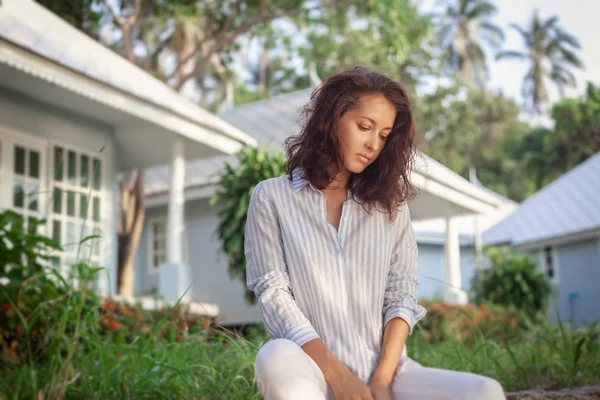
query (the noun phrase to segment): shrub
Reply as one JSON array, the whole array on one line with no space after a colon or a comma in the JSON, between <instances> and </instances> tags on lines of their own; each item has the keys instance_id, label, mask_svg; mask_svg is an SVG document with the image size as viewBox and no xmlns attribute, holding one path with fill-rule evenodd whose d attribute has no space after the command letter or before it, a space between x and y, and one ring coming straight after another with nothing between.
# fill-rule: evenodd
<instances>
[{"instance_id":1,"label":"shrub","mask_svg":"<svg viewBox=\"0 0 600 400\"><path fill-rule=\"evenodd\" d=\"M190 312L188 306L180 304L174 307L162 307L155 310L144 309L139 303L134 304L105 297L102 304L100 317L98 321L101 335L107 339L128 344L141 337L152 338L156 341L166 340L172 342L176 341L181 342L189 335L208 331L213 322L209 317L198 315ZM159 326L158 332L154 333L155 327Z\"/></svg>"},{"instance_id":2,"label":"shrub","mask_svg":"<svg viewBox=\"0 0 600 400\"><path fill-rule=\"evenodd\" d=\"M462 305L426 300L419 303L427 309L427 315L417 326L419 331L424 335L426 340L430 342L442 342L449 339L462 342L467 345L472 345L478 342L482 337L496 342L505 343L518 339L529 326L529 320L521 313L514 309L485 304L479 305L472 304Z\"/></svg>"},{"instance_id":3,"label":"shrub","mask_svg":"<svg viewBox=\"0 0 600 400\"><path fill-rule=\"evenodd\" d=\"M477 271L472 281L472 289L475 303L488 302L500 305L512 306L524 311L530 318L535 318L541 313L545 313L549 304L552 288L548 279L528 257L507 248L488 248L485 253L492 265L486 268Z\"/></svg>"}]
</instances>

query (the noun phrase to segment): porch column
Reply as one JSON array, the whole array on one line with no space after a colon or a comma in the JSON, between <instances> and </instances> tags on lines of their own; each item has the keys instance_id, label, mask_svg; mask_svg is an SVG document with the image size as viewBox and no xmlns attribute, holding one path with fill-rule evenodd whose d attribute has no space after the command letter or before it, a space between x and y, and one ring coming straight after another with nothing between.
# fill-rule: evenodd
<instances>
[{"instance_id":1,"label":"porch column","mask_svg":"<svg viewBox=\"0 0 600 400\"><path fill-rule=\"evenodd\" d=\"M167 258L167 263L176 264L182 264L183 260L183 243L184 221L184 193L185 165L183 145L181 139L176 139L173 144L169 194L168 213Z\"/></svg>"},{"instance_id":2,"label":"porch column","mask_svg":"<svg viewBox=\"0 0 600 400\"><path fill-rule=\"evenodd\" d=\"M460 248L459 235L455 219L451 217L446 217L446 224L445 258L445 270L446 274L445 279L448 284L446 292L446 301L453 303L466 304L467 300L467 294L462 290L460 260Z\"/></svg>"}]
</instances>

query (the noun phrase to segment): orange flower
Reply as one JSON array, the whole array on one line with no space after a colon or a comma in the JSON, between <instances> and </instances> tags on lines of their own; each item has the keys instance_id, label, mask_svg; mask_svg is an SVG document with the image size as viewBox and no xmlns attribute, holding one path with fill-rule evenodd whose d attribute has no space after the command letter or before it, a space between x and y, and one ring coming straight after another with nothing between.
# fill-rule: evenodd
<instances>
[{"instance_id":1,"label":"orange flower","mask_svg":"<svg viewBox=\"0 0 600 400\"><path fill-rule=\"evenodd\" d=\"M208 328L210 324L208 319L204 319L203 322L203 328L206 329Z\"/></svg>"},{"instance_id":2,"label":"orange flower","mask_svg":"<svg viewBox=\"0 0 600 400\"><path fill-rule=\"evenodd\" d=\"M136 317L138 321L142 321L143 320L143 316L141 312L138 311L136 314Z\"/></svg>"},{"instance_id":3,"label":"orange flower","mask_svg":"<svg viewBox=\"0 0 600 400\"><path fill-rule=\"evenodd\" d=\"M117 321L113 320L110 324L110 328L114 330L118 330L119 328L119 323Z\"/></svg>"},{"instance_id":4,"label":"orange flower","mask_svg":"<svg viewBox=\"0 0 600 400\"><path fill-rule=\"evenodd\" d=\"M104 308L111 311L115 310L115 306L107 300L105 300L104 304Z\"/></svg>"},{"instance_id":5,"label":"orange flower","mask_svg":"<svg viewBox=\"0 0 600 400\"><path fill-rule=\"evenodd\" d=\"M120 310L123 315L128 316L132 316L133 314L133 312L127 308L123 306L121 306Z\"/></svg>"},{"instance_id":6,"label":"orange flower","mask_svg":"<svg viewBox=\"0 0 600 400\"><path fill-rule=\"evenodd\" d=\"M101 322L105 327L109 327L110 323L108 319L106 317L102 317L104 318L101 318Z\"/></svg>"},{"instance_id":7,"label":"orange flower","mask_svg":"<svg viewBox=\"0 0 600 400\"><path fill-rule=\"evenodd\" d=\"M9 303L3 303L2 305L2 309L3 307L6 311L10 311L13 310L13 306Z\"/></svg>"},{"instance_id":8,"label":"orange flower","mask_svg":"<svg viewBox=\"0 0 600 400\"><path fill-rule=\"evenodd\" d=\"M16 333L19 337L22 333L22 329L19 327L17 327L16 329Z\"/></svg>"},{"instance_id":9,"label":"orange flower","mask_svg":"<svg viewBox=\"0 0 600 400\"><path fill-rule=\"evenodd\" d=\"M177 341L182 342L184 341L184 336L182 335L178 335L176 339Z\"/></svg>"}]
</instances>

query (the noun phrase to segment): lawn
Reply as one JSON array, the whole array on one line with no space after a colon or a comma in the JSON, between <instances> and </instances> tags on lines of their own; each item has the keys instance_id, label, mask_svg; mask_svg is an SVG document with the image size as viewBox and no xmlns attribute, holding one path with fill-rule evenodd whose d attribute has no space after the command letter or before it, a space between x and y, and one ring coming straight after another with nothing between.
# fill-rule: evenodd
<instances>
[{"instance_id":1,"label":"lawn","mask_svg":"<svg viewBox=\"0 0 600 400\"><path fill-rule=\"evenodd\" d=\"M170 340L158 334L168 323L168 315L158 321L149 335L134 337L132 341L127 341L117 335L119 329L111 329L113 336L107 334L97 322L98 314L90 310L86 315L80 314L79 329L63 331L64 339L54 343L54 353L39 364L3 362L0 371L2 396L7 399L34 398L36 393L44 393L39 399L114 399L260 399L253 377L253 361L257 351L266 338L260 327L250 330L245 337L212 326L193 333L187 332ZM535 388L560 388L600 383L599 334L593 330L578 331L565 327L545 324L524 333L518 341L501 345L482 336L469 345L450 339L435 343L430 342L426 331L418 329L409 342L409 355L425 365L484 374L498 379L508 391ZM75 308L79 305L76 292L71 299Z\"/></svg>"}]
</instances>

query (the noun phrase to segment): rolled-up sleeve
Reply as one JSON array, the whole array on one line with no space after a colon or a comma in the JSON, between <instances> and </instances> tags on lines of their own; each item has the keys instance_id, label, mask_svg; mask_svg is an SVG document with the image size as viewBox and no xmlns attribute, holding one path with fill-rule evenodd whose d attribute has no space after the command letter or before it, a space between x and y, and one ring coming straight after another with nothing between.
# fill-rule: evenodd
<instances>
[{"instance_id":1,"label":"rolled-up sleeve","mask_svg":"<svg viewBox=\"0 0 600 400\"><path fill-rule=\"evenodd\" d=\"M383 306L384 326L394 318L399 317L406 321L409 326L411 335L415 324L425 316L426 312L425 308L419 305L416 300L419 283L417 275L417 258L418 250L412 227L408 206L404 205L395 218L393 230L394 234L391 261Z\"/></svg>"},{"instance_id":2,"label":"rolled-up sleeve","mask_svg":"<svg viewBox=\"0 0 600 400\"><path fill-rule=\"evenodd\" d=\"M273 338L284 338L292 341L300 346L319 337L313 326L296 304L293 294L284 254L281 229L275 208L265 192L265 185L261 183L255 187L251 197L245 231L244 249L247 263L246 269L247 279L247 287L255 293L262 319L266 329Z\"/></svg>"}]
</instances>

